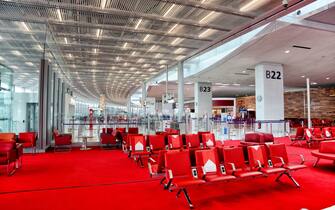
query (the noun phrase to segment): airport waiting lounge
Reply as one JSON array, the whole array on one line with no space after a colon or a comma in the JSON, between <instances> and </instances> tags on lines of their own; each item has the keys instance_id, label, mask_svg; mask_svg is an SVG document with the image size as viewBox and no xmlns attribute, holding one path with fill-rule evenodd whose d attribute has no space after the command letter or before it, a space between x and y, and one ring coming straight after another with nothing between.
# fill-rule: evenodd
<instances>
[{"instance_id":1,"label":"airport waiting lounge","mask_svg":"<svg viewBox=\"0 0 335 210\"><path fill-rule=\"evenodd\" d=\"M88 209L143 210L195 209L268 210L335 210L335 0L0 0L0 210L84 210Z\"/></svg>"}]
</instances>

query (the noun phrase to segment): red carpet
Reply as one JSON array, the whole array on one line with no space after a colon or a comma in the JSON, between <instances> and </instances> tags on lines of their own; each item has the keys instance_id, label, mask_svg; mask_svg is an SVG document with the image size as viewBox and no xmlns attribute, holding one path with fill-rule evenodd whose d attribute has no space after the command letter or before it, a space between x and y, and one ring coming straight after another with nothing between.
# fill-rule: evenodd
<instances>
[{"instance_id":1,"label":"red carpet","mask_svg":"<svg viewBox=\"0 0 335 210\"><path fill-rule=\"evenodd\" d=\"M25 155L23 168L18 171L11 177L4 176L5 168L1 167L0 176L0 209L23 209L28 210L51 209L76 209L80 210L95 209L189 209L183 196L177 199L174 192L164 191L160 185L158 179L150 178L146 168L140 168L121 151L96 149L89 151L75 151L63 153L50 153L34 155ZM274 181L275 177L264 178L237 182L198 186L189 190L191 198L197 209L299 209L303 208L312 209L320 209L335 205L335 165L328 161L320 161L319 168L311 168L314 159L310 154L310 149L289 146L289 154L296 154L303 153L306 158L308 169L299 171L293 174L297 181L301 184L302 188L298 189L284 176L281 184ZM278 141L286 141L284 138Z\"/></svg>"}]
</instances>

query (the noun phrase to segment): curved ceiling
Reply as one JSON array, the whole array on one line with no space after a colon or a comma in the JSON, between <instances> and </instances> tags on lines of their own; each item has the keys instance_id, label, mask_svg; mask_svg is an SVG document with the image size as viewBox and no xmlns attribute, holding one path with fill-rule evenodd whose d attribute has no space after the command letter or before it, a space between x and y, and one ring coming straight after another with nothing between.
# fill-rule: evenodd
<instances>
[{"instance_id":1,"label":"curved ceiling","mask_svg":"<svg viewBox=\"0 0 335 210\"><path fill-rule=\"evenodd\" d=\"M0 62L12 68L17 75L16 84L22 86L29 86L36 84L40 59L43 53L44 44L46 44L46 57L50 59L56 71L73 87L75 92L81 96L97 100L104 93L110 102L124 103L131 92L140 87L143 82L156 74L168 65L172 65L210 44L216 37L224 35L234 29L249 23L259 16L281 4L281 1L272 0L255 1L251 0L111 0L13 0L0 2Z\"/></svg>"}]
</instances>

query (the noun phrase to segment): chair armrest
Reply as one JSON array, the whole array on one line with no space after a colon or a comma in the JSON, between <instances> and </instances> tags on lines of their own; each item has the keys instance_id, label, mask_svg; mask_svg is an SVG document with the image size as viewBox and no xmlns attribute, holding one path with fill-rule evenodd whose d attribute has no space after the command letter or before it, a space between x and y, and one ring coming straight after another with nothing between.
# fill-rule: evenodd
<instances>
[{"instance_id":1,"label":"chair armrest","mask_svg":"<svg viewBox=\"0 0 335 210\"><path fill-rule=\"evenodd\" d=\"M229 165L230 165L232 170L232 171L233 176L236 171L236 167L234 163L225 163Z\"/></svg>"},{"instance_id":2,"label":"chair armrest","mask_svg":"<svg viewBox=\"0 0 335 210\"><path fill-rule=\"evenodd\" d=\"M153 164L151 163L156 163L156 162L153 158L149 157L148 162L148 163Z\"/></svg>"},{"instance_id":3,"label":"chair armrest","mask_svg":"<svg viewBox=\"0 0 335 210\"><path fill-rule=\"evenodd\" d=\"M260 161L261 160L256 160L258 167L259 170L264 167L262 165Z\"/></svg>"},{"instance_id":4,"label":"chair armrest","mask_svg":"<svg viewBox=\"0 0 335 210\"><path fill-rule=\"evenodd\" d=\"M283 158L278 156L271 156L271 158L279 159L280 160L282 165L281 166L282 168L285 164L285 162Z\"/></svg>"},{"instance_id":5,"label":"chair armrest","mask_svg":"<svg viewBox=\"0 0 335 210\"><path fill-rule=\"evenodd\" d=\"M300 162L301 160L300 164L304 164L305 162L305 158L303 154L289 154L292 155L299 156L300 158Z\"/></svg>"},{"instance_id":6,"label":"chair armrest","mask_svg":"<svg viewBox=\"0 0 335 210\"><path fill-rule=\"evenodd\" d=\"M169 180L172 180L173 178L173 173L171 169L169 169L168 172L168 176Z\"/></svg>"}]
</instances>

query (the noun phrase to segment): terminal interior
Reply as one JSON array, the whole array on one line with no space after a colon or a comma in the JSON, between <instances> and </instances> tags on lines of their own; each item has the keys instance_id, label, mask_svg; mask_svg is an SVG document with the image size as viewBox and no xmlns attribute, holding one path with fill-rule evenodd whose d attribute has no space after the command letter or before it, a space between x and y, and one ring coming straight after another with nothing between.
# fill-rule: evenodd
<instances>
[{"instance_id":1,"label":"terminal interior","mask_svg":"<svg viewBox=\"0 0 335 210\"><path fill-rule=\"evenodd\" d=\"M335 206L335 0L91 0L0 0L0 209L7 209L202 209L319 209L332 210Z\"/></svg>"}]
</instances>

